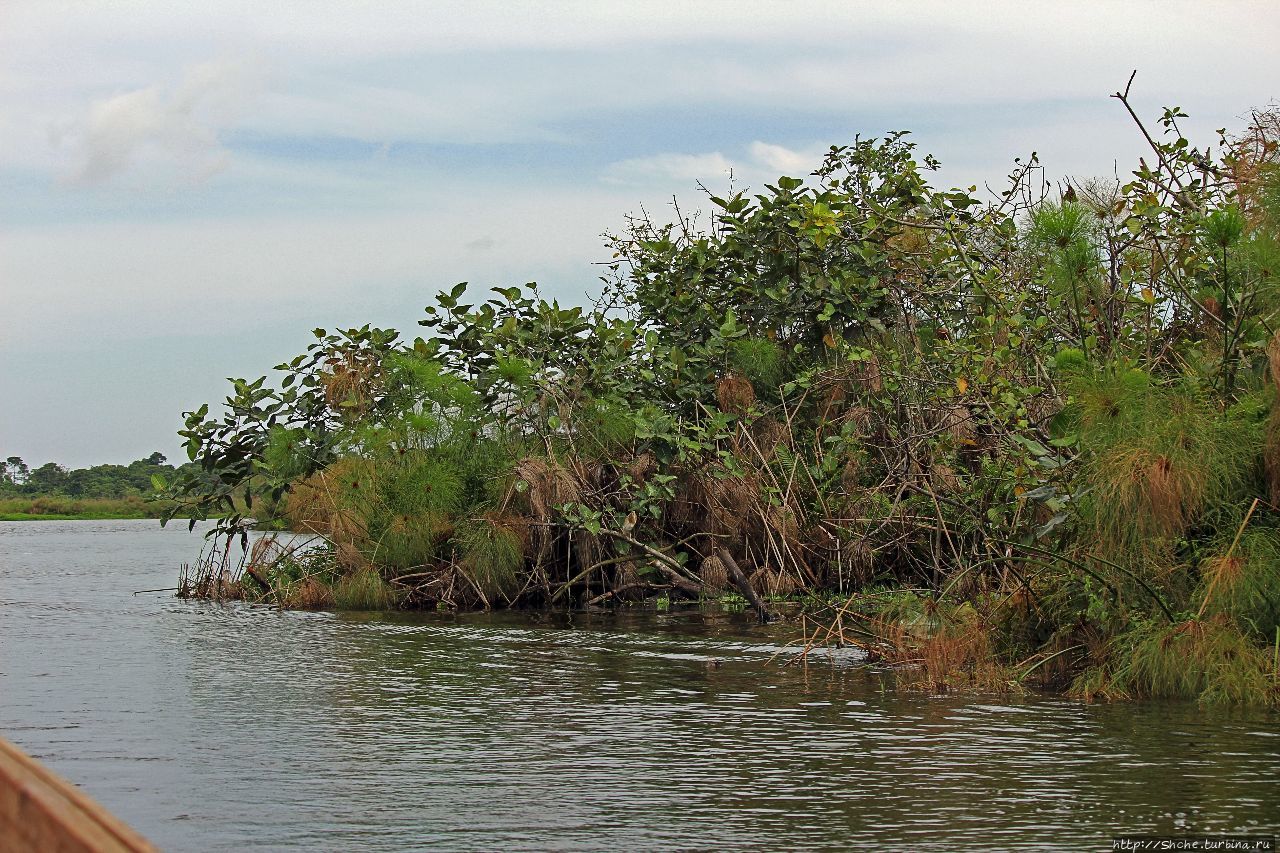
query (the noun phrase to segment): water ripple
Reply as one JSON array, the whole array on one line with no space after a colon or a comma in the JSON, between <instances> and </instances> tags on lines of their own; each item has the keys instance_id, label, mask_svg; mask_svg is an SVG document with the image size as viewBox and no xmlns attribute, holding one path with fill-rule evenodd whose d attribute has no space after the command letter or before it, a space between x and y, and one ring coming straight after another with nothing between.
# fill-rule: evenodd
<instances>
[{"instance_id":1,"label":"water ripple","mask_svg":"<svg viewBox=\"0 0 1280 853\"><path fill-rule=\"evenodd\" d=\"M1074 849L1105 845L1112 833L1276 832L1280 825L1280 728L1274 715L1173 704L1088 706L1055 698L1000 700L894 694L852 654L780 667L788 630L755 626L743 614L548 617L284 613L262 607L212 605L128 592L170 585L177 565L199 551L199 537L141 522L0 524L0 730L85 788L166 849L616 849L832 850L873 843L892 849Z\"/></svg>"}]
</instances>

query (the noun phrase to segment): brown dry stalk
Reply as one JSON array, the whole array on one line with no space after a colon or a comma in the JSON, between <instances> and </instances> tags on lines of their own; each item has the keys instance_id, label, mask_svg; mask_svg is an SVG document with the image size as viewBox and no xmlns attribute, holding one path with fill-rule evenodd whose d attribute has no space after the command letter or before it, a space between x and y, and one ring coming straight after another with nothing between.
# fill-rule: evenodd
<instances>
[{"instance_id":1,"label":"brown dry stalk","mask_svg":"<svg viewBox=\"0 0 1280 853\"><path fill-rule=\"evenodd\" d=\"M1229 564L1244 531L1261 500L1255 497L1233 540L1223 560L1224 564ZM1225 572L1221 570L1215 572L1195 618L1197 621L1201 619L1206 609L1218 582Z\"/></svg>"}]
</instances>

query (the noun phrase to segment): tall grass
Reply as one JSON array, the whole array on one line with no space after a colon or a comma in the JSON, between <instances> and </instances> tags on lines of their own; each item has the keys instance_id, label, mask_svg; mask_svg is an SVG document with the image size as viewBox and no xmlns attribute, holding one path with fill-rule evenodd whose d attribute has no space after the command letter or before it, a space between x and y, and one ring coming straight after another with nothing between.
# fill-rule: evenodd
<instances>
[{"instance_id":1,"label":"tall grass","mask_svg":"<svg viewBox=\"0 0 1280 853\"><path fill-rule=\"evenodd\" d=\"M1202 604L1202 611L1207 614L1217 614L1235 619L1241 628L1256 639L1265 642L1273 638L1280 623L1280 534L1273 528L1245 529L1236 540L1221 542L1215 552L1200 564L1201 579L1196 597Z\"/></svg>"},{"instance_id":2,"label":"tall grass","mask_svg":"<svg viewBox=\"0 0 1280 853\"><path fill-rule=\"evenodd\" d=\"M1255 420L1223 413L1188 385L1154 385L1144 372L1120 367L1088 372L1074 380L1080 445L1089 452L1082 480L1090 486L1081 506L1098 539L1115 554L1145 554L1164 549L1210 509L1249 504L1246 493L1262 450L1263 426Z\"/></svg>"},{"instance_id":3,"label":"tall grass","mask_svg":"<svg viewBox=\"0 0 1280 853\"><path fill-rule=\"evenodd\" d=\"M110 519L126 519L159 518L167 505L133 496L124 498L74 498L59 496L43 496L35 498L16 498L0 499L0 520Z\"/></svg>"},{"instance_id":4,"label":"tall grass","mask_svg":"<svg viewBox=\"0 0 1280 853\"><path fill-rule=\"evenodd\" d=\"M1193 619L1173 625L1150 622L1116 638L1109 665L1083 675L1074 688L1078 693L1099 692L1110 697L1163 698L1195 699L1207 703L1263 704L1274 705L1280 697L1280 689L1271 670L1271 656L1247 637L1229 620L1220 617L1206 620Z\"/></svg>"},{"instance_id":5,"label":"tall grass","mask_svg":"<svg viewBox=\"0 0 1280 853\"><path fill-rule=\"evenodd\" d=\"M489 602L499 595L510 595L516 591L519 581L518 574L523 565L527 548L526 524L515 518L487 517L461 524L454 535L462 560L460 565Z\"/></svg>"},{"instance_id":6,"label":"tall grass","mask_svg":"<svg viewBox=\"0 0 1280 853\"><path fill-rule=\"evenodd\" d=\"M382 610L394 607L397 602L397 596L394 589L384 581L377 571L371 567L366 567L346 575L339 579L331 588L333 606L340 610Z\"/></svg>"}]
</instances>

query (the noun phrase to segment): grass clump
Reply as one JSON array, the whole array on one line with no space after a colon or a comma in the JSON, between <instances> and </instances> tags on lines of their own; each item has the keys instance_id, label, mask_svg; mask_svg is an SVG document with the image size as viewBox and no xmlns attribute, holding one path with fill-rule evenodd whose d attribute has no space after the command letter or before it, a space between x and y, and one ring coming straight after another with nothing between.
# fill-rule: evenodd
<instances>
[{"instance_id":1,"label":"grass clump","mask_svg":"<svg viewBox=\"0 0 1280 853\"><path fill-rule=\"evenodd\" d=\"M1107 371L1078 382L1080 445L1089 452L1083 477L1091 488L1082 508L1098 538L1115 552L1126 554L1142 553L1166 547L1173 538L1181 536L1207 509L1238 504L1244 497L1260 455L1262 434L1258 423L1225 415L1194 390L1179 385L1153 386L1146 375L1134 370Z\"/></svg>"},{"instance_id":2,"label":"grass clump","mask_svg":"<svg viewBox=\"0 0 1280 853\"><path fill-rule=\"evenodd\" d=\"M907 688L943 693L958 689L994 693L1006 693L1017 689L1017 679L1001 660L993 627L974 606L910 594L887 597L877 604L876 632L882 641L887 641L885 660L897 666L898 683Z\"/></svg>"},{"instance_id":3,"label":"grass clump","mask_svg":"<svg viewBox=\"0 0 1280 853\"><path fill-rule=\"evenodd\" d=\"M1252 704L1275 705L1280 696L1270 656L1227 618L1216 617L1208 620L1192 619L1175 624L1145 623L1114 639L1110 663L1083 674L1073 687L1073 692L1085 696L1192 699L1211 704Z\"/></svg>"},{"instance_id":4,"label":"grass clump","mask_svg":"<svg viewBox=\"0 0 1280 853\"><path fill-rule=\"evenodd\" d=\"M785 379L784 364L784 353L778 343L767 338L745 337L731 341L729 345L729 362L732 369L750 381L759 395L763 397L773 397Z\"/></svg>"},{"instance_id":5,"label":"grass clump","mask_svg":"<svg viewBox=\"0 0 1280 853\"><path fill-rule=\"evenodd\" d=\"M455 514L464 502L464 473L451 461L422 454L406 454L406 458L376 469L367 517L368 541L367 548L371 561L394 574L410 571L431 562L452 533Z\"/></svg>"},{"instance_id":6,"label":"grass clump","mask_svg":"<svg viewBox=\"0 0 1280 853\"><path fill-rule=\"evenodd\" d=\"M394 590L373 567L368 566L342 576L332 587L332 604L338 610L367 611L386 610L395 606L398 598Z\"/></svg>"},{"instance_id":7,"label":"grass clump","mask_svg":"<svg viewBox=\"0 0 1280 853\"><path fill-rule=\"evenodd\" d=\"M519 519L486 517L460 524L455 536L462 569L487 600L491 601L500 596L511 596L519 586L519 572L525 560L527 537L521 529L522 525Z\"/></svg>"},{"instance_id":8,"label":"grass clump","mask_svg":"<svg viewBox=\"0 0 1280 853\"><path fill-rule=\"evenodd\" d=\"M318 577L308 577L290 584L278 591L276 598L280 605L292 609L315 610L331 608L335 605L334 588Z\"/></svg>"},{"instance_id":9,"label":"grass clump","mask_svg":"<svg viewBox=\"0 0 1280 853\"><path fill-rule=\"evenodd\" d=\"M1280 626L1280 532L1270 527L1243 530L1237 540L1220 543L1216 553L1204 558L1199 567L1201 579L1195 598L1202 603L1202 613L1232 618L1251 636L1264 642L1272 639Z\"/></svg>"}]
</instances>

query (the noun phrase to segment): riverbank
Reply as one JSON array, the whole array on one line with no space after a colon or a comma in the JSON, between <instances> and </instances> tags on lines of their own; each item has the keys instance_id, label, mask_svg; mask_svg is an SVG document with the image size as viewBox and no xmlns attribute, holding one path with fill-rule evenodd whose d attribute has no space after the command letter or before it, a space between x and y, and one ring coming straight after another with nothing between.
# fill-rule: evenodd
<instances>
[{"instance_id":1,"label":"riverbank","mask_svg":"<svg viewBox=\"0 0 1280 853\"><path fill-rule=\"evenodd\" d=\"M91 498L81 499L55 495L44 496L0 499L0 521L102 520L123 519L159 519L169 506L167 502L149 501L141 497L113 498Z\"/></svg>"}]
</instances>

